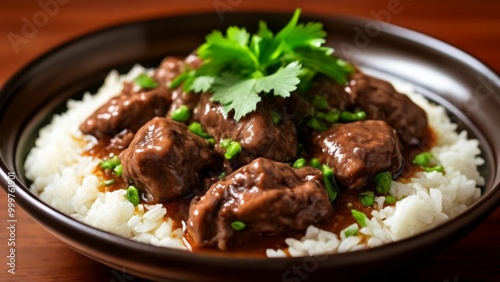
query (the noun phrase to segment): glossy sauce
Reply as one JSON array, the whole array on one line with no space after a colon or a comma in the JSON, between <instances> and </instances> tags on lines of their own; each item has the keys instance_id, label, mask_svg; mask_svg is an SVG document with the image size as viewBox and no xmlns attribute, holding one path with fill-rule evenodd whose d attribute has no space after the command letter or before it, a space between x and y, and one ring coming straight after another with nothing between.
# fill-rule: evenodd
<instances>
[{"instance_id":1,"label":"glossy sauce","mask_svg":"<svg viewBox=\"0 0 500 282\"><path fill-rule=\"evenodd\" d=\"M285 241L286 238L290 238L300 239L304 234L303 230L299 232L293 231L280 234L266 234L256 235L252 233L248 233L244 230L238 231L238 235L233 237L229 245L227 250L223 251L214 248L193 248L193 251L208 253L221 253L237 257L246 257L250 256L259 257L265 257L266 249L283 249L287 248ZM373 207L367 207L362 205L359 198L359 193L369 190L374 191L372 181L360 190L354 190L342 189L333 203L333 213L330 217L316 225L318 228L339 234L341 230L356 222L351 213L352 208L365 213L369 218ZM397 181L409 181L412 176L417 172L421 170L418 166L413 165L411 161L416 154L429 150L436 143L436 137L432 129L427 128L421 146L408 146L403 149L403 154L405 161L403 169ZM193 195L186 197L165 202L163 204L167 211L166 215L175 222L174 228L181 228L188 218L190 203L193 197ZM97 166L94 173L105 180L114 179L114 184L107 186L101 185L101 192L112 191L119 189L126 189L128 185L122 177L117 177L112 171L103 169ZM104 159L114 155L119 155L121 150L111 148L109 139L104 139L84 154ZM192 246L193 246L190 236L186 231L185 241ZM145 202L141 196L141 204Z\"/></svg>"}]
</instances>

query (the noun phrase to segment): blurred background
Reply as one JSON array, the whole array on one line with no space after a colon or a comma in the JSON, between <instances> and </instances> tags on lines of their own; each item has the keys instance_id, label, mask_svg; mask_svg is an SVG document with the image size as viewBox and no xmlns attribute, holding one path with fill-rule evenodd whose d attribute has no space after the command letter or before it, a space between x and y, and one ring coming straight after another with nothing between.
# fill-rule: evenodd
<instances>
[{"instance_id":1,"label":"blurred background","mask_svg":"<svg viewBox=\"0 0 500 282\"><path fill-rule=\"evenodd\" d=\"M500 0L445 0L441 1L429 0L253 0L145 0L141 1L111 0L102 1L92 0L22 0L18 1L0 0L0 86L4 84L11 76L26 64L50 49L69 40L107 26L149 18L197 12L213 13L213 20L224 21L224 15L234 12L255 11L292 11L299 6L306 14L348 15L379 20L421 32L456 46L487 64L498 73L500 69L500 15ZM0 281L143 281L118 269L112 269L89 259L69 249L18 209L17 250L18 260L16 276L6 273L5 258L0 259ZM394 277L406 281L494 281L500 277L500 243L496 232L500 227L500 208L476 229L454 245L406 273L399 273ZM6 220L5 205L0 205L0 221ZM0 243L4 242L8 232L2 228L0 232ZM0 203L6 203L6 194L0 191ZM2 243L0 248L2 255L7 246Z\"/></svg>"}]
</instances>

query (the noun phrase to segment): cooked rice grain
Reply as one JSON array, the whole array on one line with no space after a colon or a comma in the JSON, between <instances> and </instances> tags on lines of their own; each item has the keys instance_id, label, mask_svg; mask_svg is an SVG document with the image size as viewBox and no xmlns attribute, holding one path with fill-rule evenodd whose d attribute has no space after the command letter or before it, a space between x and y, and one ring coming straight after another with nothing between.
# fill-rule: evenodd
<instances>
[{"instance_id":1,"label":"cooked rice grain","mask_svg":"<svg viewBox=\"0 0 500 282\"><path fill-rule=\"evenodd\" d=\"M168 217L168 211L161 205L139 205L135 207L126 199L124 190L105 193L98 191L103 180L93 174L95 168L101 160L82 155L83 152L96 143L95 139L80 132L79 125L101 105L120 92L122 83L131 80L146 69L136 65L127 75L119 75L114 71L109 74L104 84L94 96L87 92L81 101L70 100L67 104L68 110L64 113L54 116L51 123L41 130L38 138L25 163L26 177L33 181L31 190L52 207L81 221L100 229L141 242L172 248L189 249L183 240L185 228L174 228L173 220ZM289 247L285 250L267 250L266 254L270 257L303 256L347 252L374 247L412 236L435 226L458 215L479 198L481 192L478 187L485 184L476 167L485 161L480 158L479 141L472 139L468 139L466 131L456 133L457 126L450 121L443 107L432 104L421 95L414 93L411 85L399 82L392 82L398 91L407 95L427 112L430 126L436 134L437 144L430 150L442 163L446 170L445 174L434 172L420 172L414 175L410 182L393 182L389 193L398 200L394 206L384 206L385 197L376 197L376 204L366 227L360 228L356 235L345 237L310 226L301 241L288 237L285 241Z\"/></svg>"}]
</instances>

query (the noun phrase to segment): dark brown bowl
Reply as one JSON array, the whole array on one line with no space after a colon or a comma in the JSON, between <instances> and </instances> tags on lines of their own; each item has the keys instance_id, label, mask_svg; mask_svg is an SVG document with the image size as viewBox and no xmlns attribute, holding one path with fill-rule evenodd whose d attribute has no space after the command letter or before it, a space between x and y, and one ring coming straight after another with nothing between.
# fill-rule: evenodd
<instances>
[{"instance_id":1,"label":"dark brown bowl","mask_svg":"<svg viewBox=\"0 0 500 282\"><path fill-rule=\"evenodd\" d=\"M472 230L498 206L500 195L500 170L498 160L500 156L500 126L495 118L500 110L499 77L482 63L454 47L424 35L385 23L350 17L303 16L302 21L322 21L328 34L328 45L333 46L338 54L371 72L413 83L418 91L447 108L460 129L466 129L471 137L479 139L485 164L479 169L486 179L482 197L463 214L431 230L401 241L364 251L326 256L302 258L238 258L194 253L157 247L136 242L99 230L79 222L55 210L30 193L23 171L23 163L41 127L48 123L53 113L64 111L67 98L79 98L85 90L95 91L110 70L127 71L135 62L154 67L165 55L186 55L203 41L205 35L214 29L224 29L230 25L246 26L252 29L257 27L258 19L266 20L273 29L289 21L290 14L272 13L231 13L221 22L214 13L209 13L156 19L126 24L99 31L64 44L32 62L10 79L0 93L0 149L1 185L7 190L12 172L17 176L11 188L15 188L16 200L30 216L55 236L75 250L102 263L138 276L156 280L207 281L230 281L265 280L299 281L316 279L320 277L350 278L369 273L372 278L375 270L395 267L425 258L448 246Z\"/></svg>"}]
</instances>

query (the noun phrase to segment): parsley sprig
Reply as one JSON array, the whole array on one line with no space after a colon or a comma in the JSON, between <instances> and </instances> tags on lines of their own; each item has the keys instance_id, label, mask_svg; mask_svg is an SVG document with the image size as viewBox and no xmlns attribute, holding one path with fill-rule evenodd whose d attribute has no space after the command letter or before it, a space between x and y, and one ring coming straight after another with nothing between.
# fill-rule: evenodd
<instances>
[{"instance_id":1,"label":"parsley sprig","mask_svg":"<svg viewBox=\"0 0 500 282\"><path fill-rule=\"evenodd\" d=\"M257 34L250 35L245 28L233 26L228 28L225 35L221 31L215 30L206 37L206 42L197 49L197 54L204 63L197 69L186 68L172 83L170 87L174 88L183 84L184 91L203 92L211 92L213 101L221 103L226 114L234 109L234 118L237 120L256 109L257 103L261 101L261 95L268 93L276 96L289 97L291 91L307 89L310 82L316 73L321 73L341 84L346 82L346 76L354 70L350 64L332 55L333 49L324 45L326 33L321 23L311 22L304 24L298 23L301 10L297 8L288 24L275 34L268 28L266 22L260 21Z\"/></svg>"}]
</instances>

